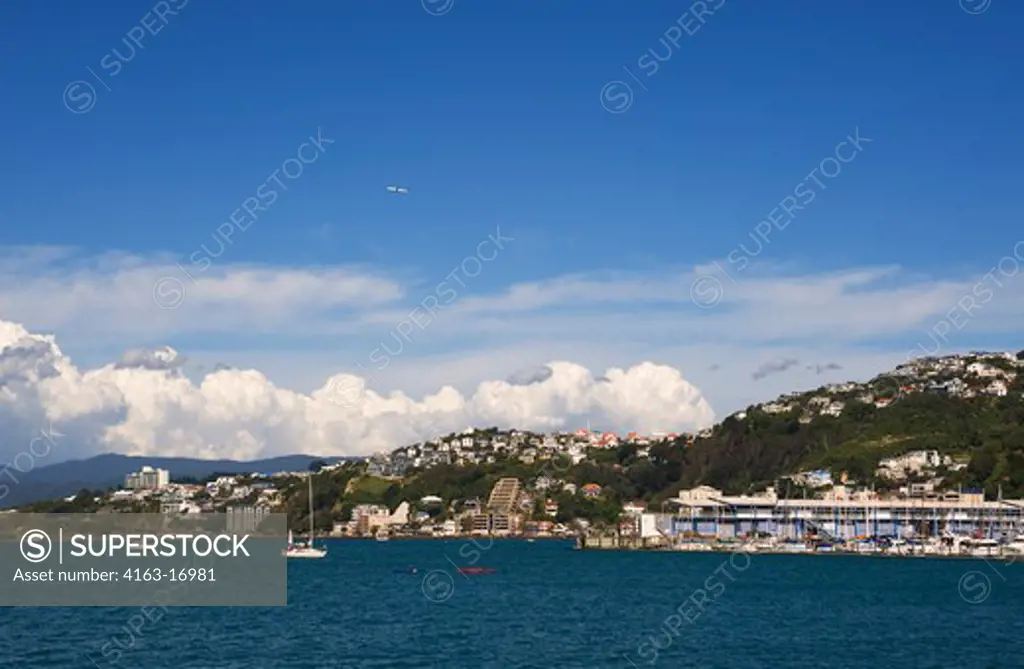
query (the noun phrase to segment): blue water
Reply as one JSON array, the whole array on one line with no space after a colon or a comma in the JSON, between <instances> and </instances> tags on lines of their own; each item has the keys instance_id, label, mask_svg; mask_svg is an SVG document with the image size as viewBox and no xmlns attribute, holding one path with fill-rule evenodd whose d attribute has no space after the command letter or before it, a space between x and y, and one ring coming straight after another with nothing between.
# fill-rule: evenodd
<instances>
[{"instance_id":1,"label":"blue water","mask_svg":"<svg viewBox=\"0 0 1024 669\"><path fill-rule=\"evenodd\" d=\"M710 554L574 551L564 542L410 541L330 541L328 559L289 562L289 605L285 608L176 608L130 635L125 624L139 609L58 608L0 608L0 665L28 669L61 667L234 668L553 668L630 667L771 668L876 668L887 667L1004 669L1024 666L1024 565L950 560L918 560L824 556L735 556ZM462 576L455 568L474 564L498 569L492 575ZM115 663L104 658L99 648L113 639L122 656ZM395 573L416 565L419 574Z\"/></svg>"}]
</instances>

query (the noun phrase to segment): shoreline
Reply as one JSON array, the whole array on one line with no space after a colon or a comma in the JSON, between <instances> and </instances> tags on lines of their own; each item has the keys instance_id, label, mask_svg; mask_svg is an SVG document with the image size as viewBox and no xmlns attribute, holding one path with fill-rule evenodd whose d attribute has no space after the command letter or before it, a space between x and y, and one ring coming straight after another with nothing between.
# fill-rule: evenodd
<instances>
[{"instance_id":1,"label":"shoreline","mask_svg":"<svg viewBox=\"0 0 1024 669\"><path fill-rule=\"evenodd\" d=\"M614 547L590 546L575 549L580 551L607 552L639 552L693 554L719 554L728 555L740 553L750 556L755 555L864 558L920 560L965 560L996 561L1010 564L1024 561L1024 554L995 554L983 555L928 553L894 553L878 551L869 552L847 551L817 551L813 550L797 551L750 549L739 546L731 547L717 547L705 549L682 549L674 547L630 547L626 546Z\"/></svg>"},{"instance_id":2,"label":"shoreline","mask_svg":"<svg viewBox=\"0 0 1024 669\"><path fill-rule=\"evenodd\" d=\"M385 543L389 541L402 541L421 540L428 541L451 540L472 540L476 539L534 541L551 541L572 542L575 537L531 537L518 535L513 536L476 535L462 534L464 535L436 536L390 536L387 541L378 542ZM375 537L316 535L316 540L360 541L378 541ZM295 540L306 540L308 535L294 535Z\"/></svg>"},{"instance_id":3,"label":"shoreline","mask_svg":"<svg viewBox=\"0 0 1024 669\"><path fill-rule=\"evenodd\" d=\"M1011 564L1019 561L1024 563L1024 555L1019 554L1001 555L978 555L910 553L906 554L881 552L833 551L821 551L749 550L737 545L728 545L703 549L681 549L674 547L657 547L601 546L593 545L583 547L573 546L572 550L580 552L637 553L716 554L729 555L740 553L751 555L870 558L881 559L930 560L951 560L964 561L977 560L986 561L991 560ZM574 537L544 537L465 535L455 535L443 537L390 537L388 541L477 541L482 540L517 541L527 543L531 540L536 541L559 542L569 544L574 541ZM377 542L374 537L316 537L321 540Z\"/></svg>"}]
</instances>

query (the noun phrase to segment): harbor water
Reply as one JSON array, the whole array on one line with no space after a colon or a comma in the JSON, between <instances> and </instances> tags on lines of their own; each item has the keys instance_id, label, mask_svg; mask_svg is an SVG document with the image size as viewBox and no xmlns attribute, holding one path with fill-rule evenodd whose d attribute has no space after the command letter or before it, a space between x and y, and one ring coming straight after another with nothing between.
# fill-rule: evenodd
<instances>
[{"instance_id":1,"label":"harbor water","mask_svg":"<svg viewBox=\"0 0 1024 669\"><path fill-rule=\"evenodd\" d=\"M289 605L281 608L173 608L140 624L137 608L0 608L0 666L34 669L143 666L152 669L310 668L315 667L480 669L630 667L837 669L890 667L1000 669L1024 666L1024 563L945 559L870 559L858 557L669 552L574 551L570 541L461 540L327 541L328 557L323 560L296 560L288 562ZM477 573L464 567L491 568Z\"/></svg>"}]
</instances>

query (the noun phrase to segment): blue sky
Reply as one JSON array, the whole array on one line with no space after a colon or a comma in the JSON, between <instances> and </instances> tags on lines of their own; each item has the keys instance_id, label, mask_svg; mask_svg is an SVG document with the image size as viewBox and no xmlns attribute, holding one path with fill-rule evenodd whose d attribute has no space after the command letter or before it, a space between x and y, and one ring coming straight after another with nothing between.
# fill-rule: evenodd
<instances>
[{"instance_id":1,"label":"blue sky","mask_svg":"<svg viewBox=\"0 0 1024 669\"><path fill-rule=\"evenodd\" d=\"M259 367L283 384L311 390L330 372L353 368L435 284L497 228L516 241L458 297L479 308L429 334L386 385L421 393L451 382L460 388L557 356L597 367L652 360L681 367L723 410L819 378L804 376L740 392L732 389L763 361L792 354L808 363L844 362L838 378L881 370L895 352L906 350L1022 237L1020 176L1024 5L1007 0L818 3L726 1L700 25L684 3L456 0L442 16L429 13L444 3L358 1L285 3L256 0L240 7L189 0L168 0L178 11L112 74L101 63L113 51L133 53L124 39L144 21L155 26L152 2L73 3L61 8L23 0L0 7L0 60L5 61L3 189L0 211L12 282L29 287L8 296L2 317L57 335L63 349L85 364L101 364L125 348L172 344L207 368L218 362ZM169 314L151 307L149 283L116 278L186 260L317 129L335 141L215 263L218 298ZM694 268L725 259L785 196L857 129L871 141L785 230L775 232L728 300L711 312L685 303ZM369 305L311 304L309 292L336 290L331 277L311 279L303 301L258 302L273 290L228 281L245 271L362 272L389 282ZM826 277L899 266L872 278L870 300L848 287L831 302L840 313L866 310L837 333L785 311L797 290L800 314L826 314L814 294L828 295ZM1020 347L1018 298L1012 288L1000 292L998 318L973 322L950 347ZM569 289L564 300L525 311L482 304L522 284L547 281L536 292L598 277L596 300ZM633 103L624 113L610 114L600 104L602 87L620 78L633 87ZM79 79L95 87L95 107L72 114L61 95ZM715 381L706 369L741 354L737 374ZM678 20L700 28L671 44L659 41ZM651 48L665 59L651 77L637 63ZM385 193L388 183L410 187L407 197ZM896 324L875 323L879 310L899 317ZM69 294L80 295L88 311L66 305ZM550 327L550 319L578 315L580 320ZM634 290L607 297L631 281Z\"/></svg>"}]
</instances>

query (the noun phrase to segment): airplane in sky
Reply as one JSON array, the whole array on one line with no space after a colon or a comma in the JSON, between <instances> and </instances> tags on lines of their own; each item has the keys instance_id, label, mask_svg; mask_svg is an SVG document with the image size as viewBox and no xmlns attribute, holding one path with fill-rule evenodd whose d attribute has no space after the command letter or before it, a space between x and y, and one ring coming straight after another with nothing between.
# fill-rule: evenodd
<instances>
[{"instance_id":1,"label":"airplane in sky","mask_svg":"<svg viewBox=\"0 0 1024 669\"><path fill-rule=\"evenodd\" d=\"M386 190L391 193L400 194L408 194L409 192L408 188L391 185L386 186Z\"/></svg>"}]
</instances>

